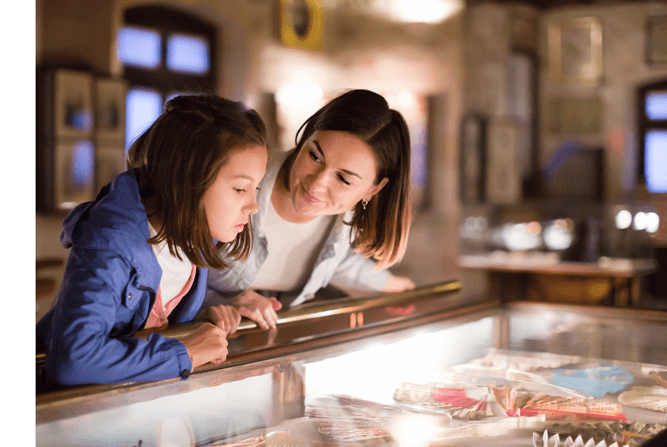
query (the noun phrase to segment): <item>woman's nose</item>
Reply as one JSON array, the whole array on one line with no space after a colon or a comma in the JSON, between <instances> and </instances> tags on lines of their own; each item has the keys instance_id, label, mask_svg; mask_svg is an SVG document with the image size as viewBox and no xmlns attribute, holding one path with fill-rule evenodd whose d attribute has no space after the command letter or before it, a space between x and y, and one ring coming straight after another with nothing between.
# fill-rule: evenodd
<instances>
[{"instance_id":1,"label":"woman's nose","mask_svg":"<svg viewBox=\"0 0 667 447\"><path fill-rule=\"evenodd\" d=\"M312 191L325 190L327 185L327 177L325 171L322 169L318 169L309 175L308 180L308 185L310 190Z\"/></svg>"}]
</instances>

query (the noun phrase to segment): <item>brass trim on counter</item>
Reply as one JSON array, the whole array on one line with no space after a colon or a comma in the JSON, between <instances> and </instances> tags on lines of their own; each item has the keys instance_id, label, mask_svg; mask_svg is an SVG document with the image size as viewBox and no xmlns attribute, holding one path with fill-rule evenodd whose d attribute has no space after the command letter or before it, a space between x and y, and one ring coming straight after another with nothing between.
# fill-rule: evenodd
<instances>
[{"instance_id":1,"label":"brass trim on counter","mask_svg":"<svg viewBox=\"0 0 667 447\"><path fill-rule=\"evenodd\" d=\"M278 330L302 322L307 325L308 320L341 316L351 313L367 312L403 303L417 303L437 299L442 295L458 291L461 287L460 281L449 281L444 283L420 287L413 290L388 294L374 294L363 297L339 299L328 301L306 303L296 308L278 312ZM224 363L218 365L206 364L196 369L192 376L209 371L226 368L299 351L307 341L309 347L314 337L327 338L332 342L361 337L379 330L393 330L397 323L405 325L430 313L436 313L440 316L454 308L454 304L442 302L438 307L425 302L425 309L410 315L389 318L364 326L358 326L351 330L355 335L344 336L338 330L334 338L330 332L304 335L296 340L291 347L267 345L253 351L230 354ZM39 380L47 380L44 369L46 357L42 350L36 354L37 380L37 406L52 405L61 400L75 401L82 397L97 394L111 395L124 392L128 389L138 389L149 388L163 382L131 382L119 384L94 384L69 387L52 387L46 386L40 391ZM178 339L187 336L203 323L195 322L164 329L153 329L138 331L134 337L146 338L151 334L157 332L166 337ZM244 319L232 338L265 333L252 321ZM322 341L313 344L321 346Z\"/></svg>"},{"instance_id":2,"label":"brass trim on counter","mask_svg":"<svg viewBox=\"0 0 667 447\"><path fill-rule=\"evenodd\" d=\"M451 281L445 283L421 287L408 291L386 294L376 294L358 298L347 298L328 301L322 301L306 303L293 309L288 309L284 311L278 311L278 325L292 323L310 319L347 313L363 311L369 309L387 306L405 301L416 301L433 298L436 294L455 291L461 288L461 281ZM140 338L147 338L151 333L158 332L166 337L178 339L188 335L203 323L191 323L161 330L155 329L138 331L134 336ZM255 322L244 318L237 329L237 335L241 335L246 331L260 329Z\"/></svg>"}]
</instances>

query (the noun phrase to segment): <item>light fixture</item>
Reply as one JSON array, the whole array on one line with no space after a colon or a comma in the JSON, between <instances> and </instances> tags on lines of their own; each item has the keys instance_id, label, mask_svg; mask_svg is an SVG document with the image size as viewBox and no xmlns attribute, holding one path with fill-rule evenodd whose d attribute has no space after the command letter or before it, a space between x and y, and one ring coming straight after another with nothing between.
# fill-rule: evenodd
<instances>
[{"instance_id":1,"label":"light fixture","mask_svg":"<svg viewBox=\"0 0 667 447\"><path fill-rule=\"evenodd\" d=\"M654 212L651 212L647 213L647 220L646 231L650 233L654 233L658 231L659 225L659 219L660 221L658 214Z\"/></svg>"},{"instance_id":2,"label":"light fixture","mask_svg":"<svg viewBox=\"0 0 667 447\"><path fill-rule=\"evenodd\" d=\"M455 14L463 8L464 4L463 0L371 0L370 6L373 11L394 21L409 23L438 23Z\"/></svg>"},{"instance_id":3,"label":"light fixture","mask_svg":"<svg viewBox=\"0 0 667 447\"><path fill-rule=\"evenodd\" d=\"M645 230L647 227L647 217L646 213L640 211L635 214L633 221L633 229L638 230L638 231Z\"/></svg>"},{"instance_id":4,"label":"light fixture","mask_svg":"<svg viewBox=\"0 0 667 447\"><path fill-rule=\"evenodd\" d=\"M615 223L617 228L622 230L623 229L628 229L632 222L632 214L628 210L622 209L617 214L615 218Z\"/></svg>"}]
</instances>

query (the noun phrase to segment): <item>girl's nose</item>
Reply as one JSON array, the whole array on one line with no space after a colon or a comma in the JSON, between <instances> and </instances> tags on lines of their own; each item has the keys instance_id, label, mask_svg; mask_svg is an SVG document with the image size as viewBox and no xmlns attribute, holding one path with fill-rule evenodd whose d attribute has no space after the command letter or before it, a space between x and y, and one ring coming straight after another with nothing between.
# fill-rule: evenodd
<instances>
[{"instance_id":1,"label":"girl's nose","mask_svg":"<svg viewBox=\"0 0 667 447\"><path fill-rule=\"evenodd\" d=\"M258 207L257 194L252 194L251 197L250 201L247 207L246 206L246 211L250 214L255 214L257 213L259 208Z\"/></svg>"}]
</instances>

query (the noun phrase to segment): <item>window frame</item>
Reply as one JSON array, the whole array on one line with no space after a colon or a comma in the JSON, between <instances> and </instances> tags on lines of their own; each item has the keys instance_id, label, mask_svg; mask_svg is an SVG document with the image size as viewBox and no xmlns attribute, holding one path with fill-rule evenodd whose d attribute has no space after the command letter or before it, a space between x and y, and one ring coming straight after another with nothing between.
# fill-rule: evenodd
<instances>
[{"instance_id":1,"label":"window frame","mask_svg":"<svg viewBox=\"0 0 667 447\"><path fill-rule=\"evenodd\" d=\"M161 62L158 68L152 69L146 69L123 64L124 70L124 77L129 85L129 90L139 87L144 87L156 90L161 94L163 103L171 92L187 91L197 93L215 93L217 89L217 54L216 27L186 12L161 6L137 6L125 10L123 27L130 27L149 28L159 33L162 42L161 49ZM171 34L178 34L195 35L203 38L209 43L209 71L203 74L185 73L170 70L167 66L167 41Z\"/></svg>"}]
</instances>

